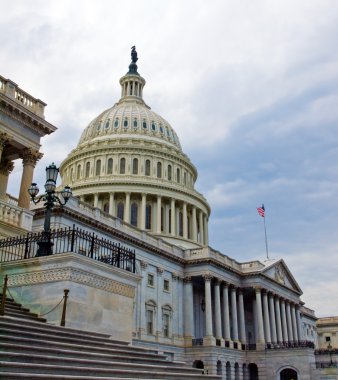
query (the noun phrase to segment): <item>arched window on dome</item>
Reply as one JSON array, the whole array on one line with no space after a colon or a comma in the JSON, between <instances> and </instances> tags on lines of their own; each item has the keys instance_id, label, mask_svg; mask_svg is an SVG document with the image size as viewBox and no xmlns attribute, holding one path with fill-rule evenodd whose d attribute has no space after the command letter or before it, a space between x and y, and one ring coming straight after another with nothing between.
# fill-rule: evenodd
<instances>
[{"instance_id":1,"label":"arched window on dome","mask_svg":"<svg viewBox=\"0 0 338 380\"><path fill-rule=\"evenodd\" d=\"M137 227L138 213L138 205L136 203L132 203L131 208L131 225L135 226L136 227Z\"/></svg>"},{"instance_id":2,"label":"arched window on dome","mask_svg":"<svg viewBox=\"0 0 338 380\"><path fill-rule=\"evenodd\" d=\"M125 158L121 158L120 161L120 174L125 174L125 168L126 162Z\"/></svg>"},{"instance_id":3,"label":"arched window on dome","mask_svg":"<svg viewBox=\"0 0 338 380\"><path fill-rule=\"evenodd\" d=\"M109 118L106 122L105 127L105 129L108 129L110 125L110 121Z\"/></svg>"},{"instance_id":4,"label":"arched window on dome","mask_svg":"<svg viewBox=\"0 0 338 380\"><path fill-rule=\"evenodd\" d=\"M122 220L124 219L124 206L123 202L119 202L117 205L117 217Z\"/></svg>"},{"instance_id":5,"label":"arched window on dome","mask_svg":"<svg viewBox=\"0 0 338 380\"><path fill-rule=\"evenodd\" d=\"M128 127L128 119L125 119L123 125L125 126L123 127L127 129Z\"/></svg>"},{"instance_id":6,"label":"arched window on dome","mask_svg":"<svg viewBox=\"0 0 338 380\"><path fill-rule=\"evenodd\" d=\"M151 205L147 204L149 205L146 205L146 213L145 228L149 230L151 229L151 223L152 219L151 217L152 209Z\"/></svg>"},{"instance_id":7,"label":"arched window on dome","mask_svg":"<svg viewBox=\"0 0 338 380\"><path fill-rule=\"evenodd\" d=\"M153 121L151 125L152 131L156 131L156 125L154 121Z\"/></svg>"},{"instance_id":8,"label":"arched window on dome","mask_svg":"<svg viewBox=\"0 0 338 380\"><path fill-rule=\"evenodd\" d=\"M133 125L134 129L137 129L138 128L138 124L137 119L134 119Z\"/></svg>"},{"instance_id":9,"label":"arched window on dome","mask_svg":"<svg viewBox=\"0 0 338 380\"><path fill-rule=\"evenodd\" d=\"M87 162L86 165L86 169L85 176L87 179L90 175L90 162Z\"/></svg>"},{"instance_id":10,"label":"arched window on dome","mask_svg":"<svg viewBox=\"0 0 338 380\"><path fill-rule=\"evenodd\" d=\"M137 173L138 175L138 159L136 158L134 158L133 161L132 173L136 175Z\"/></svg>"},{"instance_id":11,"label":"arched window on dome","mask_svg":"<svg viewBox=\"0 0 338 380\"><path fill-rule=\"evenodd\" d=\"M111 158L108 159L107 168L107 174L112 174L113 172L113 159Z\"/></svg>"},{"instance_id":12,"label":"arched window on dome","mask_svg":"<svg viewBox=\"0 0 338 380\"><path fill-rule=\"evenodd\" d=\"M149 164L151 164L149 159L148 158L145 162L145 174L146 176L150 176L150 171L151 171L150 169L151 165Z\"/></svg>"},{"instance_id":13,"label":"arched window on dome","mask_svg":"<svg viewBox=\"0 0 338 380\"><path fill-rule=\"evenodd\" d=\"M145 120L143 122L143 128L146 129L147 129L147 124Z\"/></svg>"},{"instance_id":14,"label":"arched window on dome","mask_svg":"<svg viewBox=\"0 0 338 380\"><path fill-rule=\"evenodd\" d=\"M100 121L97 125L97 130L98 132L101 128L101 125L102 121Z\"/></svg>"},{"instance_id":15,"label":"arched window on dome","mask_svg":"<svg viewBox=\"0 0 338 380\"><path fill-rule=\"evenodd\" d=\"M114 123L114 127L117 128L119 127L119 120L120 119L116 118Z\"/></svg>"},{"instance_id":16,"label":"arched window on dome","mask_svg":"<svg viewBox=\"0 0 338 380\"><path fill-rule=\"evenodd\" d=\"M184 172L183 181L184 185L188 184L187 183L187 174L188 173Z\"/></svg>"},{"instance_id":17,"label":"arched window on dome","mask_svg":"<svg viewBox=\"0 0 338 380\"><path fill-rule=\"evenodd\" d=\"M157 164L157 178L162 178L162 164L163 163L159 162Z\"/></svg>"},{"instance_id":18,"label":"arched window on dome","mask_svg":"<svg viewBox=\"0 0 338 380\"><path fill-rule=\"evenodd\" d=\"M177 182L180 183L180 170L181 169L177 168L177 172L176 177Z\"/></svg>"},{"instance_id":19,"label":"arched window on dome","mask_svg":"<svg viewBox=\"0 0 338 380\"><path fill-rule=\"evenodd\" d=\"M168 165L168 180L172 180L172 166L170 165Z\"/></svg>"},{"instance_id":20,"label":"arched window on dome","mask_svg":"<svg viewBox=\"0 0 338 380\"><path fill-rule=\"evenodd\" d=\"M96 176L99 176L101 173L101 161L100 159L96 161L96 165L95 172Z\"/></svg>"},{"instance_id":21,"label":"arched window on dome","mask_svg":"<svg viewBox=\"0 0 338 380\"><path fill-rule=\"evenodd\" d=\"M162 125L160 123L159 128L161 133L163 134L164 132Z\"/></svg>"},{"instance_id":22,"label":"arched window on dome","mask_svg":"<svg viewBox=\"0 0 338 380\"><path fill-rule=\"evenodd\" d=\"M81 167L80 163L77 167L77 179L80 179L81 175Z\"/></svg>"},{"instance_id":23,"label":"arched window on dome","mask_svg":"<svg viewBox=\"0 0 338 380\"><path fill-rule=\"evenodd\" d=\"M183 213L181 212L179 212L179 235L182 236L183 236Z\"/></svg>"}]
</instances>

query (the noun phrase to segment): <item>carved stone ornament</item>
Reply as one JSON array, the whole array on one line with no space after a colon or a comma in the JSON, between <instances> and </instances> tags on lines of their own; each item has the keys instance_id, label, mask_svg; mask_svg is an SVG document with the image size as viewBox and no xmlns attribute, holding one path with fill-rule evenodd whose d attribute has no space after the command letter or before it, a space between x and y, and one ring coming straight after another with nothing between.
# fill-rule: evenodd
<instances>
[{"instance_id":1,"label":"carved stone ornament","mask_svg":"<svg viewBox=\"0 0 338 380\"><path fill-rule=\"evenodd\" d=\"M158 275L161 276L163 274L164 270L163 268L158 267L157 270Z\"/></svg>"},{"instance_id":2,"label":"carved stone ornament","mask_svg":"<svg viewBox=\"0 0 338 380\"><path fill-rule=\"evenodd\" d=\"M36 150L34 150L30 148L25 148L21 153L21 157L23 161L23 165L33 165L35 168L36 163L43 157L43 153L40 152Z\"/></svg>"},{"instance_id":3,"label":"carved stone ornament","mask_svg":"<svg viewBox=\"0 0 338 380\"><path fill-rule=\"evenodd\" d=\"M285 284L285 273L283 268L281 264L278 264L275 268L275 276L274 276L276 281L280 283Z\"/></svg>"},{"instance_id":4,"label":"carved stone ornament","mask_svg":"<svg viewBox=\"0 0 338 380\"><path fill-rule=\"evenodd\" d=\"M141 269L144 270L147 268L148 264L148 263L144 261L140 261Z\"/></svg>"},{"instance_id":5,"label":"carved stone ornament","mask_svg":"<svg viewBox=\"0 0 338 380\"><path fill-rule=\"evenodd\" d=\"M7 144L10 139L10 137L7 133L3 132L0 132L0 148L4 148L6 144Z\"/></svg>"},{"instance_id":6,"label":"carved stone ornament","mask_svg":"<svg viewBox=\"0 0 338 380\"><path fill-rule=\"evenodd\" d=\"M210 282L213 278L213 276L211 274L207 273L202 276L204 278L205 282Z\"/></svg>"},{"instance_id":7,"label":"carved stone ornament","mask_svg":"<svg viewBox=\"0 0 338 380\"><path fill-rule=\"evenodd\" d=\"M14 168L14 164L13 162L6 159L7 160L3 160L0 164L0 174L7 176L12 172Z\"/></svg>"},{"instance_id":8,"label":"carved stone ornament","mask_svg":"<svg viewBox=\"0 0 338 380\"><path fill-rule=\"evenodd\" d=\"M121 295L126 297L133 298L135 291L134 287L127 285L121 283L83 270L71 268L57 268L53 269L49 269L40 271L26 273L14 274L10 275L8 279L8 286L23 286L56 281L70 281L82 284L112 293Z\"/></svg>"}]
</instances>

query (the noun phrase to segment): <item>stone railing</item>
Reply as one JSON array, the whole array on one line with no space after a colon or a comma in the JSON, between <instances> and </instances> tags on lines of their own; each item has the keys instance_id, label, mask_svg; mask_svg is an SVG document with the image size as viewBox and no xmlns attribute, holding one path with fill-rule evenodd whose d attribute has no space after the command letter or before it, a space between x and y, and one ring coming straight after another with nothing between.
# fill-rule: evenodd
<instances>
[{"instance_id":1,"label":"stone railing","mask_svg":"<svg viewBox=\"0 0 338 380\"><path fill-rule=\"evenodd\" d=\"M6 95L7 97L12 99L32 112L41 117L44 118L44 107L47 105L39 99L36 99L23 90L19 88L17 84L13 82L9 79L5 79L4 77L0 76L0 92Z\"/></svg>"},{"instance_id":2,"label":"stone railing","mask_svg":"<svg viewBox=\"0 0 338 380\"><path fill-rule=\"evenodd\" d=\"M17 206L14 202L15 198L10 197L8 201L0 200L0 220L8 224L13 226L22 228L28 231L31 231L32 227L33 216L33 212L30 211Z\"/></svg>"}]
</instances>

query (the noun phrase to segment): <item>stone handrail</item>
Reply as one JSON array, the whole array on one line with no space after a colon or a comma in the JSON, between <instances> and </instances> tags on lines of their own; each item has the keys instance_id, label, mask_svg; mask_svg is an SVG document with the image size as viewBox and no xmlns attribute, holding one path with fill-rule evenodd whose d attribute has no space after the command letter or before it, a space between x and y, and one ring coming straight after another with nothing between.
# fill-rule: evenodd
<instances>
[{"instance_id":1,"label":"stone handrail","mask_svg":"<svg viewBox=\"0 0 338 380\"><path fill-rule=\"evenodd\" d=\"M15 83L9 79L3 78L5 77L0 76L0 93L4 94L9 98L10 98L32 112L41 117L44 118L44 108L46 104L40 100L33 97L23 90L19 88L19 86Z\"/></svg>"},{"instance_id":2,"label":"stone handrail","mask_svg":"<svg viewBox=\"0 0 338 380\"><path fill-rule=\"evenodd\" d=\"M7 224L22 228L28 231L31 231L32 227L33 216L33 212L30 211L17 206L17 205L12 203L13 198L9 198L9 201L0 200L0 220Z\"/></svg>"}]
</instances>

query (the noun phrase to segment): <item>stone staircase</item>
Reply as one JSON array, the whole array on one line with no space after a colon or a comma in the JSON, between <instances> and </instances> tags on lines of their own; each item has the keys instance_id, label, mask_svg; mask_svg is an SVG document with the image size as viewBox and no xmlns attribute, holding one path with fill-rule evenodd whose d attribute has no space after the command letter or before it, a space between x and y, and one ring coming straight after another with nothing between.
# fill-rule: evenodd
<instances>
[{"instance_id":1,"label":"stone staircase","mask_svg":"<svg viewBox=\"0 0 338 380\"><path fill-rule=\"evenodd\" d=\"M5 315L0 317L0 379L88 379L122 379L126 380L145 379L155 379L159 380L170 379L183 380L187 379L202 380L220 380L221 376L203 375L202 370L189 367L184 362L176 362L167 360L166 356L154 353L142 348L131 346L127 343L110 339L109 335L72 329L52 325L8 298L5 309Z\"/></svg>"}]
</instances>

